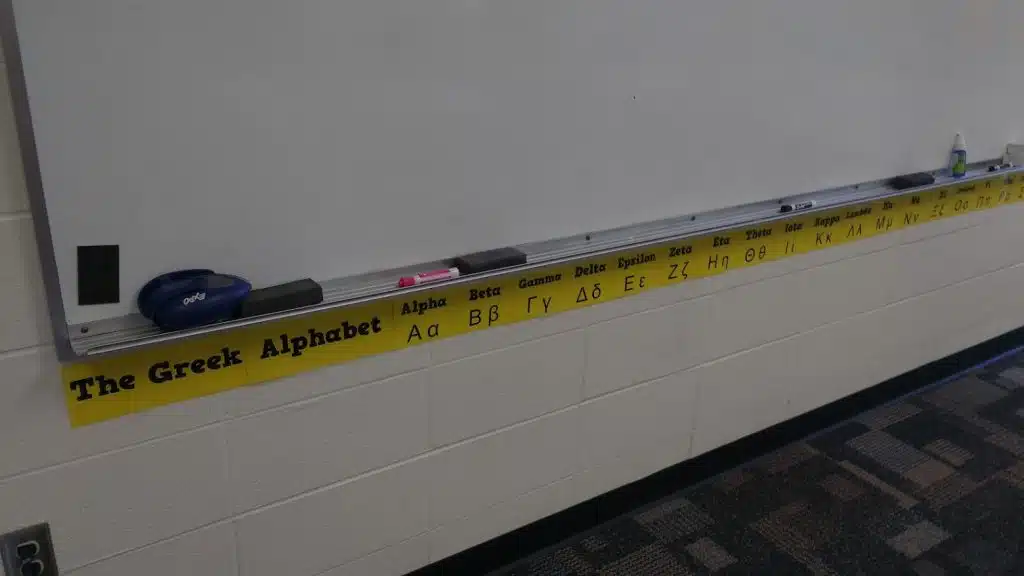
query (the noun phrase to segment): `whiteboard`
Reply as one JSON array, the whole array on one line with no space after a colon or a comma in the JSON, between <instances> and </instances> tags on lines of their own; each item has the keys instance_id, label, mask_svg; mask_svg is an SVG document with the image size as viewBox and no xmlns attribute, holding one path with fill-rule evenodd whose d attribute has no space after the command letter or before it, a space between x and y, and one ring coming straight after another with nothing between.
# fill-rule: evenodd
<instances>
[{"instance_id":1,"label":"whiteboard","mask_svg":"<svg viewBox=\"0 0 1024 576\"><path fill-rule=\"evenodd\" d=\"M130 314L138 288L156 274L180 268L207 267L249 278L257 287L305 277L324 280L451 257L462 253L555 238L941 167L957 132L965 134L972 159L997 158L1024 126L1024 2L1017 0L237 0L3 0L12 2L66 321L72 325ZM76 246L120 244L121 305L77 306Z\"/></svg>"}]
</instances>

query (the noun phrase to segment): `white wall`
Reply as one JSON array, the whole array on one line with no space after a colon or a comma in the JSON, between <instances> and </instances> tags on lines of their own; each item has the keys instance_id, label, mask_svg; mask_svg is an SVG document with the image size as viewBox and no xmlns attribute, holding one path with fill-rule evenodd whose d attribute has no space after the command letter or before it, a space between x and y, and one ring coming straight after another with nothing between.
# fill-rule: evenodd
<instances>
[{"instance_id":1,"label":"white wall","mask_svg":"<svg viewBox=\"0 0 1024 576\"><path fill-rule=\"evenodd\" d=\"M40 275L5 88L0 117L0 532L39 521L50 521L62 570L76 576L278 576L399 575L703 452L1024 324L1024 257L1017 248L1024 240L1024 205L966 216L550 318L435 343L256 387L245 388L75 430L69 428L47 322Z\"/></svg>"}]
</instances>

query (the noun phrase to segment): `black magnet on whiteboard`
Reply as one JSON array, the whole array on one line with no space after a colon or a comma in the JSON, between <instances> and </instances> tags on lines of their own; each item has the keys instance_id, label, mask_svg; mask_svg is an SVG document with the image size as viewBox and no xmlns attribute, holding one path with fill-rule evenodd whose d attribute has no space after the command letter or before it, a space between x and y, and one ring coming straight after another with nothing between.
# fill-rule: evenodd
<instances>
[{"instance_id":1,"label":"black magnet on whiteboard","mask_svg":"<svg viewBox=\"0 0 1024 576\"><path fill-rule=\"evenodd\" d=\"M284 284L252 290L246 298L241 307L240 317L251 317L294 309L318 304L323 301L323 291L321 285L311 279L304 279Z\"/></svg>"},{"instance_id":2,"label":"black magnet on whiteboard","mask_svg":"<svg viewBox=\"0 0 1024 576\"><path fill-rule=\"evenodd\" d=\"M120 282L119 273L119 245L91 245L77 247L78 304L81 306L120 303L119 286Z\"/></svg>"},{"instance_id":3,"label":"black magnet on whiteboard","mask_svg":"<svg viewBox=\"0 0 1024 576\"><path fill-rule=\"evenodd\" d=\"M466 255L455 258L454 264L462 275L483 272L525 264L527 260L525 252L514 248L500 248L493 250L485 251Z\"/></svg>"},{"instance_id":4,"label":"black magnet on whiteboard","mask_svg":"<svg viewBox=\"0 0 1024 576\"><path fill-rule=\"evenodd\" d=\"M140 290L137 301L141 314L165 330L175 330L200 326L234 318L238 315L241 304L251 289L251 285L243 279L236 276L221 274L203 268L177 271L161 275L151 280Z\"/></svg>"},{"instance_id":5,"label":"black magnet on whiteboard","mask_svg":"<svg viewBox=\"0 0 1024 576\"><path fill-rule=\"evenodd\" d=\"M930 185L934 183L935 179L932 175L925 173L917 173L897 177L892 179L889 183L891 187L897 190L902 190Z\"/></svg>"}]
</instances>

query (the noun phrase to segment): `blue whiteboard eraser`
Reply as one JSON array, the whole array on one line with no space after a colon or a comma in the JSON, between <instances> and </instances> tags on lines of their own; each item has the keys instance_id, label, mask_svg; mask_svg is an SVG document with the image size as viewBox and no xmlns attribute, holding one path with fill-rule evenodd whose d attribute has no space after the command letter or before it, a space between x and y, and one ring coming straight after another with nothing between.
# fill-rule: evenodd
<instances>
[{"instance_id":1,"label":"blue whiteboard eraser","mask_svg":"<svg viewBox=\"0 0 1024 576\"><path fill-rule=\"evenodd\" d=\"M162 275L148 282L139 293L138 302L140 312L163 330L177 330L201 326L235 318L243 301L251 289L251 285L245 280L236 276L221 274L208 270L197 269L178 271Z\"/></svg>"}]
</instances>

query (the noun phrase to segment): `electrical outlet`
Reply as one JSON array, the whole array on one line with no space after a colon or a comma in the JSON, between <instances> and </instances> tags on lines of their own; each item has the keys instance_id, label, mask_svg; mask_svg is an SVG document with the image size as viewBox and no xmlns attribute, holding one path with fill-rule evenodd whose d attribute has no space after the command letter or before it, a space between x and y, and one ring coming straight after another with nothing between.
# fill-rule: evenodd
<instances>
[{"instance_id":1,"label":"electrical outlet","mask_svg":"<svg viewBox=\"0 0 1024 576\"><path fill-rule=\"evenodd\" d=\"M4 569L3 576L59 576L56 561L48 524L45 523L27 527L0 535L0 567Z\"/></svg>"}]
</instances>

